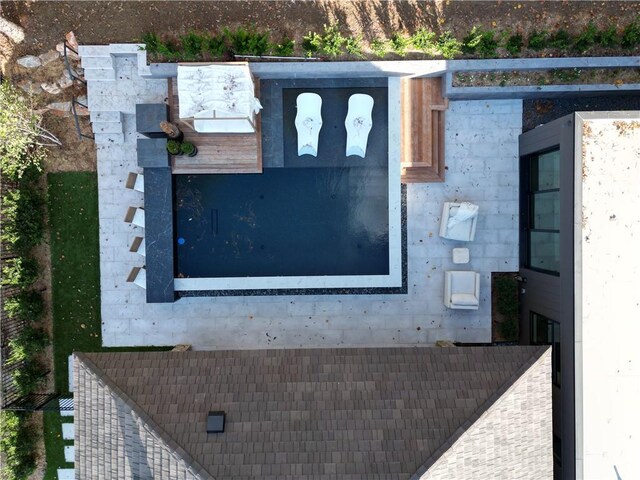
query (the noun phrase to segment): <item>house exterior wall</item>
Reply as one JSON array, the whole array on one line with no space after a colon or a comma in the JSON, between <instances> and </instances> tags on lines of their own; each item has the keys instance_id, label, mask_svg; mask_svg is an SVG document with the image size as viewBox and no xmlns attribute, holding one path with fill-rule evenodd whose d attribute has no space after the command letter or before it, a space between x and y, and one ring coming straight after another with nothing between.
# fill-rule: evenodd
<instances>
[{"instance_id":1,"label":"house exterior wall","mask_svg":"<svg viewBox=\"0 0 640 480\"><path fill-rule=\"evenodd\" d=\"M576 113L576 210L575 214L576 260L576 329L575 340L576 362L576 479L640 478L640 438L637 433L640 422L637 403L640 396L640 351L637 344L640 337L640 295L637 288L640 275L640 255L638 251L640 229L640 112L604 112L600 113Z\"/></svg>"},{"instance_id":2,"label":"house exterior wall","mask_svg":"<svg viewBox=\"0 0 640 480\"><path fill-rule=\"evenodd\" d=\"M419 479L424 480L472 479L476 480L517 479L543 480L553 478L552 431L551 349L549 349L468 429L457 440Z\"/></svg>"}]
</instances>

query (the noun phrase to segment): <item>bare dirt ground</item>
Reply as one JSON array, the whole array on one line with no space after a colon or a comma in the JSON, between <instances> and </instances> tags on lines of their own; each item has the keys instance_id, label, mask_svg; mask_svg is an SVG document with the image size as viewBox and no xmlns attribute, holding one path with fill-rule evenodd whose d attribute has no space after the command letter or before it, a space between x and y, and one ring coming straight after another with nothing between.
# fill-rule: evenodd
<instances>
[{"instance_id":1,"label":"bare dirt ground","mask_svg":"<svg viewBox=\"0 0 640 480\"><path fill-rule=\"evenodd\" d=\"M420 27L426 27L436 31L448 30L463 36L476 24L489 28L520 30L565 28L570 32L580 31L590 20L600 27L612 25L625 26L640 10L640 2L628 1L428 1L421 0L391 1L384 0L246 1L103 1L2 1L2 13L9 19L22 25L27 30L27 40L16 49L19 56L55 46L70 29L75 32L82 44L100 44L136 41L147 31L183 33L191 29L207 31L229 26L253 24L261 28L299 38L310 30L320 31L323 25L336 21L354 33L361 33L367 39L400 31L412 31Z\"/></svg>"}]
</instances>

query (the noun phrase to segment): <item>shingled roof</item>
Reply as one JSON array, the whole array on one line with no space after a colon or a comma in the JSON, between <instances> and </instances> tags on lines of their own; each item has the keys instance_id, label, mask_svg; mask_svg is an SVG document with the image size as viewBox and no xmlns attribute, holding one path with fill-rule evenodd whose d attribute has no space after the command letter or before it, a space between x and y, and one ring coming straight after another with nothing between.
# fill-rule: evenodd
<instances>
[{"instance_id":1,"label":"shingled roof","mask_svg":"<svg viewBox=\"0 0 640 480\"><path fill-rule=\"evenodd\" d=\"M538 423L548 420L540 438L550 437L551 394L547 347L512 347L317 349L244 351L76 353L75 368L76 471L79 478L156 478L189 479L291 478L392 479L427 478L432 465L442 471L456 461L455 455L442 459L453 446L464 453L466 446L460 443L466 432L484 418L535 364L543 365L511 402L503 402L503 411L496 415L507 420L536 414ZM207 412L221 410L226 412L225 433L206 434ZM551 465L551 456L545 445L536 448L529 457L518 445L519 456L534 464ZM525 412L520 410L544 405L545 412ZM528 404L525 396L539 396ZM532 442L522 434L525 443Z\"/></svg>"}]
</instances>

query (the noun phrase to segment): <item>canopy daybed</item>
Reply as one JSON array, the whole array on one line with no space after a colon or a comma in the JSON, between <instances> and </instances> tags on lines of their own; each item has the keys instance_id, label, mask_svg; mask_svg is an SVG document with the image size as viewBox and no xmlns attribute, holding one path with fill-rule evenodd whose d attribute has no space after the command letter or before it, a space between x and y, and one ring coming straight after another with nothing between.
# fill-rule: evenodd
<instances>
[{"instance_id":1,"label":"canopy daybed","mask_svg":"<svg viewBox=\"0 0 640 480\"><path fill-rule=\"evenodd\" d=\"M255 89L254 80L246 61L220 64L178 64L177 82L179 102L179 119L198 132L209 133L254 133L256 129L256 116L262 108L259 101L255 96Z\"/></svg>"}]
</instances>

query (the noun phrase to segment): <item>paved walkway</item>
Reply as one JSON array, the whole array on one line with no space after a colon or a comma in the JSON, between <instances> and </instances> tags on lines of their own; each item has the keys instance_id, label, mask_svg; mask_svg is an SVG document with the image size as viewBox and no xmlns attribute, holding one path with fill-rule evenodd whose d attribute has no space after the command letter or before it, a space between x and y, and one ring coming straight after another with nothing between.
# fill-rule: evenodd
<instances>
[{"instance_id":1,"label":"paved walkway","mask_svg":"<svg viewBox=\"0 0 640 480\"><path fill-rule=\"evenodd\" d=\"M137 77L134 57L117 57L115 79L104 81L89 80L89 103L93 116L99 111L119 111L124 113L122 138L104 136L98 139L98 155L103 343L108 346L192 344L197 349L413 345L429 344L441 339L472 342L490 342L490 276L492 271L515 271L518 267L518 136L521 131L522 101L493 101L451 102L446 115L446 184L408 185L408 291L407 295L226 297L184 298L173 304L146 304L143 290L125 281L131 267L143 265L143 258L128 251L134 236L143 234L142 229L123 223L127 206L142 206L143 195L123 187L129 171L136 171L134 110L136 103L162 102L166 96L166 82ZM451 261L451 249L459 244L437 237L443 201L468 200L480 205L476 241L469 245L472 260L468 267L481 272L481 305L478 311L447 310L442 301L445 269L462 269Z\"/></svg>"}]
</instances>

